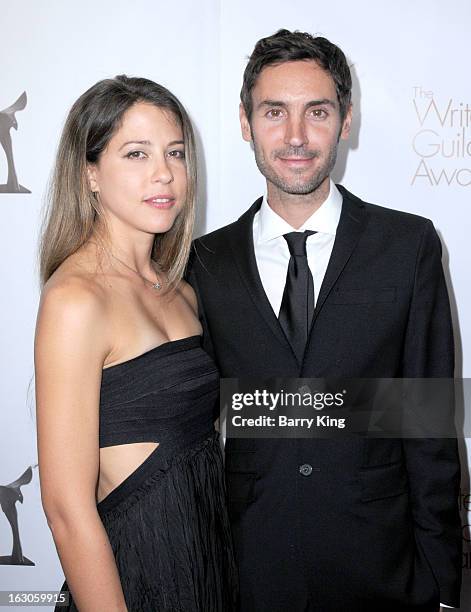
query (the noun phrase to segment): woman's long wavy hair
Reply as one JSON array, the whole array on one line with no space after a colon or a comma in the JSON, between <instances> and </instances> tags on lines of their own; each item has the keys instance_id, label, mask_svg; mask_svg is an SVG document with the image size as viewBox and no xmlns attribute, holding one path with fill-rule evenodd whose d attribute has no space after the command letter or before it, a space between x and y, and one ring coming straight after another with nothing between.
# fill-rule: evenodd
<instances>
[{"instance_id":1,"label":"woman's long wavy hair","mask_svg":"<svg viewBox=\"0 0 471 612\"><path fill-rule=\"evenodd\" d=\"M58 150L42 227L39 254L40 279L42 287L67 257L74 253L91 238L100 215L99 203L90 189L87 172L87 164L96 163L121 123L124 114L130 107L139 102L149 103L172 113L182 129L185 147L187 182L187 189L185 205L170 230L162 234L156 234L151 257L168 276L168 289L174 288L182 278L190 250L193 230L196 189L196 161L194 133L187 113L177 98L164 87L148 79L119 75L112 79L101 80L81 95L71 108L63 130Z\"/></svg>"}]
</instances>

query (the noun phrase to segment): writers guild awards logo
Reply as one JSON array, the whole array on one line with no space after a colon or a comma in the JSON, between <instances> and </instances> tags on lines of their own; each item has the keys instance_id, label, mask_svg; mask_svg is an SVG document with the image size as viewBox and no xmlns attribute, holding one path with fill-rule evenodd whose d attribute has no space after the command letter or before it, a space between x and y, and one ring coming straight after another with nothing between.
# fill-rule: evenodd
<instances>
[{"instance_id":1,"label":"writers guild awards logo","mask_svg":"<svg viewBox=\"0 0 471 612\"><path fill-rule=\"evenodd\" d=\"M8 170L7 180L6 184L0 184L0 193L31 193L30 190L19 184L14 163L12 141L10 132L12 127L17 130L18 126L15 113L22 110L26 107L27 101L26 91L11 105L0 112L0 143L6 155Z\"/></svg>"},{"instance_id":2,"label":"writers guild awards logo","mask_svg":"<svg viewBox=\"0 0 471 612\"><path fill-rule=\"evenodd\" d=\"M471 104L450 97L446 99L434 95L433 91L416 85L413 89L413 105L417 121L418 130L415 134L412 141L412 149L420 160L416 165L414 174L411 180L411 185L440 186L450 186L471 187L471 140L468 133L471 128Z\"/></svg>"},{"instance_id":3,"label":"writers guild awards logo","mask_svg":"<svg viewBox=\"0 0 471 612\"><path fill-rule=\"evenodd\" d=\"M26 470L17 480L7 485L0 485L0 506L10 525L13 538L13 546L11 555L0 556L0 565L23 565L34 566L35 563L23 555L20 539L19 530L18 517L16 505L17 502L23 503L23 496L21 491L21 487L31 482L32 478L32 468L30 465Z\"/></svg>"}]
</instances>

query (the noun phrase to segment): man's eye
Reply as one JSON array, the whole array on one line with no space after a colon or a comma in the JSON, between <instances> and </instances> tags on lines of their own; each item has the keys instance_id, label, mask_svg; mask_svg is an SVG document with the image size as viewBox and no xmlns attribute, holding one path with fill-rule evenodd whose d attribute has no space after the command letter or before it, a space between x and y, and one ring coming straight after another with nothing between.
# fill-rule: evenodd
<instances>
[{"instance_id":1,"label":"man's eye","mask_svg":"<svg viewBox=\"0 0 471 612\"><path fill-rule=\"evenodd\" d=\"M126 154L126 156L127 158L132 159L142 159L146 157L146 154L142 151L132 151Z\"/></svg>"},{"instance_id":2,"label":"man's eye","mask_svg":"<svg viewBox=\"0 0 471 612\"><path fill-rule=\"evenodd\" d=\"M311 109L310 114L310 115L316 119L323 119L327 117L327 113L324 109L314 108L316 109Z\"/></svg>"},{"instance_id":3,"label":"man's eye","mask_svg":"<svg viewBox=\"0 0 471 612\"><path fill-rule=\"evenodd\" d=\"M266 115L268 118L277 119L282 117L283 113L282 109L274 108L275 109L270 109L266 114Z\"/></svg>"}]
</instances>

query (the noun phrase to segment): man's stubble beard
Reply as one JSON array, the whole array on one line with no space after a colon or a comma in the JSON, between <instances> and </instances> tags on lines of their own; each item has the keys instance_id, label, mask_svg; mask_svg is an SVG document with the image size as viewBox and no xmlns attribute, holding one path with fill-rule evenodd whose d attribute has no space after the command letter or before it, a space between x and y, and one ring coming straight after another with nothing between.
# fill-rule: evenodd
<instances>
[{"instance_id":1,"label":"man's stubble beard","mask_svg":"<svg viewBox=\"0 0 471 612\"><path fill-rule=\"evenodd\" d=\"M336 141L334 145L330 148L329 153L324 163L320 165L310 177L306 180L304 177L304 170L300 168L299 177L299 181L294 180L287 181L277 174L272 166L268 164L261 150L257 145L256 139L252 137L253 146L257 167L266 180L271 183L282 192L293 195L307 195L315 192L331 173L335 165L337 156L339 137ZM300 154L298 154L301 159L307 157L320 158L320 152L315 150L309 150L310 156L303 151L303 147L299 147ZM289 152L283 152L283 154L296 155L295 149L291 147Z\"/></svg>"}]
</instances>

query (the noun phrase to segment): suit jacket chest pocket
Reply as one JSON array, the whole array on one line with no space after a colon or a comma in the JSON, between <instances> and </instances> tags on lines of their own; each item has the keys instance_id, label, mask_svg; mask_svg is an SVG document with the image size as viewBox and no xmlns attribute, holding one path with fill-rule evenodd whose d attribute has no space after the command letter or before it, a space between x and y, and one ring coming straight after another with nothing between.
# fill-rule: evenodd
<instances>
[{"instance_id":1,"label":"suit jacket chest pocket","mask_svg":"<svg viewBox=\"0 0 471 612\"><path fill-rule=\"evenodd\" d=\"M332 304L342 305L367 304L391 303L396 301L396 287L389 287L387 288L379 288L349 289L337 288L332 295Z\"/></svg>"}]
</instances>

